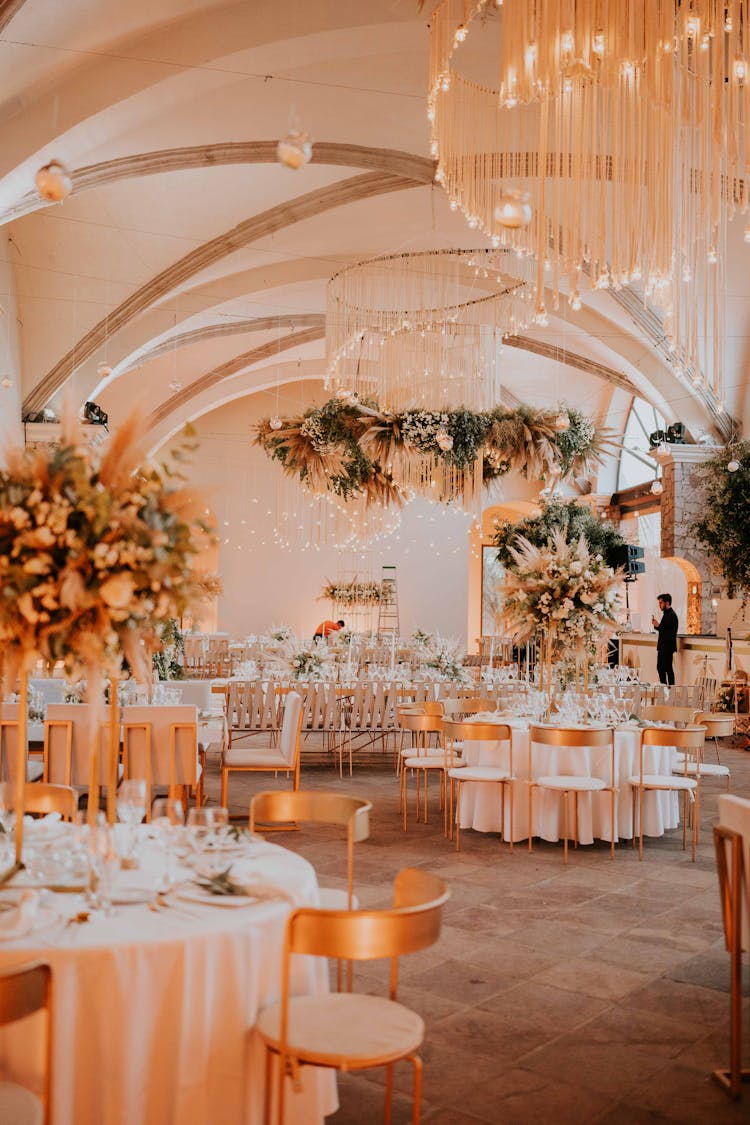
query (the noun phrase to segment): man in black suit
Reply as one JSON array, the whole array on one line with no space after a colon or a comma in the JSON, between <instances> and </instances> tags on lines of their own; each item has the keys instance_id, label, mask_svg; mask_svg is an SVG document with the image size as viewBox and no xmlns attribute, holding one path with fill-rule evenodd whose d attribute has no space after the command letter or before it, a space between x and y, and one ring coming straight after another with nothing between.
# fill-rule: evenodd
<instances>
[{"instance_id":1,"label":"man in black suit","mask_svg":"<svg viewBox=\"0 0 750 1125\"><path fill-rule=\"evenodd\" d=\"M658 595L658 606L662 614L661 621L657 621L656 617L652 617L653 627L658 631L657 650L657 673L662 684L674 685L673 656L677 649L678 618L672 607L672 597L668 592Z\"/></svg>"}]
</instances>

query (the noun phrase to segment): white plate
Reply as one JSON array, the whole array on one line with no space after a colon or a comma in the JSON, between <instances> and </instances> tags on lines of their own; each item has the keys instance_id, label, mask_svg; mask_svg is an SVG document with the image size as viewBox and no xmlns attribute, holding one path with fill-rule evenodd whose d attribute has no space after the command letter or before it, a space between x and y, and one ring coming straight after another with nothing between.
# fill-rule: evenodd
<instances>
[{"instance_id":1,"label":"white plate","mask_svg":"<svg viewBox=\"0 0 750 1125\"><path fill-rule=\"evenodd\" d=\"M114 905L123 905L143 903L153 901L155 897L155 892L153 888L133 886L123 886L113 890L111 900Z\"/></svg>"},{"instance_id":2,"label":"white plate","mask_svg":"<svg viewBox=\"0 0 750 1125\"><path fill-rule=\"evenodd\" d=\"M258 901L255 897L244 895L223 895L213 894L208 890L196 885L187 885L179 888L174 892L177 897L185 901L207 905L212 905L234 907L245 907Z\"/></svg>"},{"instance_id":3,"label":"white plate","mask_svg":"<svg viewBox=\"0 0 750 1125\"><path fill-rule=\"evenodd\" d=\"M40 931L47 929L55 925L60 921L61 915L56 911L49 908L42 907L38 907L30 926L22 932L4 932L0 924L0 941L9 941L20 940Z\"/></svg>"}]
</instances>

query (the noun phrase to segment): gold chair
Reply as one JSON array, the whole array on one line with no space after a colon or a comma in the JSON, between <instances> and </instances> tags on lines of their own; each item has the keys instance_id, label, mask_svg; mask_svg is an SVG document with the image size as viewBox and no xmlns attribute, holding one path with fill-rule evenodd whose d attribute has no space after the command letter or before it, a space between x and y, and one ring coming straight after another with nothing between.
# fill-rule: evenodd
<instances>
[{"instance_id":1,"label":"gold chair","mask_svg":"<svg viewBox=\"0 0 750 1125\"><path fill-rule=\"evenodd\" d=\"M532 851L533 829L533 795L535 787L562 794L563 808L564 864L568 863L568 848L569 826L568 797L572 793L574 798L573 821L574 848L578 847L578 803L580 793L610 792L611 833L611 859L615 857L615 804L616 784L614 730L551 728L531 725L529 733L529 851ZM533 766L533 748L535 744L553 747L557 749L578 749L584 752L593 749L608 749L611 754L609 784L605 778L584 774L544 775L534 779Z\"/></svg>"},{"instance_id":2,"label":"gold chair","mask_svg":"<svg viewBox=\"0 0 750 1125\"><path fill-rule=\"evenodd\" d=\"M24 811L31 814L46 814L57 811L65 821L75 821L78 804L78 797L74 788L62 785L42 783L37 783L25 786L24 797Z\"/></svg>"},{"instance_id":3,"label":"gold chair","mask_svg":"<svg viewBox=\"0 0 750 1125\"><path fill-rule=\"evenodd\" d=\"M743 1014L743 952L750 943L750 801L734 796L721 796L718 803L720 823L713 829L726 948L730 956L730 1054L729 1067L714 1070L713 1077L733 1100L738 1100L742 1093L742 1084L750 1082L750 1069L743 1068L742 1032Z\"/></svg>"},{"instance_id":4,"label":"gold chair","mask_svg":"<svg viewBox=\"0 0 750 1125\"><path fill-rule=\"evenodd\" d=\"M413 1123L420 1120L422 1062L417 1052L424 1038L424 1024L420 1016L397 1002L398 957L430 947L439 938L443 907L450 894L444 882L425 871L406 868L395 877L393 909L378 911L322 911L308 908L292 911L286 923L280 1001L261 1011L256 1027L266 1046L265 1125L271 1121L272 1062L278 1059L276 1121L283 1123L286 1077L294 1079L303 1064L350 1071L386 1066L386 1121L390 1120L394 1062L405 1058L414 1068ZM290 960L295 953L348 961L391 959L390 999L349 992L290 997Z\"/></svg>"},{"instance_id":5,"label":"gold chair","mask_svg":"<svg viewBox=\"0 0 750 1125\"><path fill-rule=\"evenodd\" d=\"M145 779L147 788L146 820L150 819L153 789L169 792L170 796L183 795L185 809L189 792L194 790L196 807L202 807L205 753L198 745L197 707L188 705L174 705L156 706L126 705L122 711L124 777L128 779Z\"/></svg>"},{"instance_id":6,"label":"gold chair","mask_svg":"<svg viewBox=\"0 0 750 1125\"><path fill-rule=\"evenodd\" d=\"M713 739L716 754L717 764L721 764L719 751L718 738L732 736L735 732L735 720L733 714L729 713L707 712L699 712L695 714L694 723L706 727L706 737Z\"/></svg>"},{"instance_id":7,"label":"gold chair","mask_svg":"<svg viewBox=\"0 0 750 1125\"><path fill-rule=\"evenodd\" d=\"M423 701L418 703L399 705L396 713L400 736L399 746L394 760L398 774L401 770L401 764L404 757L412 756L415 748L422 748L426 753L430 737L435 734L439 742L442 727L440 721L444 713L442 701ZM435 721L424 737L418 737L415 731L410 732L411 746L404 748L405 735L410 729L401 722L402 716L428 716Z\"/></svg>"},{"instance_id":8,"label":"gold chair","mask_svg":"<svg viewBox=\"0 0 750 1125\"><path fill-rule=\"evenodd\" d=\"M421 779L425 779L423 801L424 823L428 823L428 780L430 772L437 772L439 779L439 809L444 810L446 806L446 787L447 769L460 767L460 760L453 750L449 756L444 746L431 752L427 741L430 733L442 734L443 720L440 715L410 713L403 708L399 712L399 724L403 732L411 732L413 746L401 752L399 811L403 813L403 828L407 832L407 814L408 770L414 775L416 784L416 820L420 821L420 801Z\"/></svg>"},{"instance_id":9,"label":"gold chair","mask_svg":"<svg viewBox=\"0 0 750 1125\"><path fill-rule=\"evenodd\" d=\"M231 772L284 772L288 778L291 773L293 789L298 791L300 782L300 742L303 717L302 696L294 690L286 695L280 737L277 745L259 746L255 745L249 749L241 749L230 746L223 752L221 772L221 805L227 808L229 776Z\"/></svg>"},{"instance_id":10,"label":"gold chair","mask_svg":"<svg viewBox=\"0 0 750 1125\"><path fill-rule=\"evenodd\" d=\"M8 1124L25 1122L50 1124L52 1117L51 1106L52 1058L52 974L49 964L35 962L0 973L0 1026L5 1027L42 1010L46 1011L46 1021L44 1051L44 1077L40 1096L23 1085L8 1081L0 1081L0 1121Z\"/></svg>"},{"instance_id":11,"label":"gold chair","mask_svg":"<svg viewBox=\"0 0 750 1125\"><path fill-rule=\"evenodd\" d=\"M639 861L643 855L643 807L644 797L647 792L676 791L683 793L683 851L686 847L686 839L689 803L692 803L692 859L695 863L699 824L700 769L696 768L694 777L689 775L689 764L700 767L705 737L705 727L695 727L686 729L666 728L647 728L642 731L639 753L639 773L628 778L632 791L632 841L635 848L635 812L637 799L639 811ZM648 748L671 748L684 751L685 761L680 774L666 773L649 773L644 770L644 751Z\"/></svg>"},{"instance_id":12,"label":"gold chair","mask_svg":"<svg viewBox=\"0 0 750 1125\"><path fill-rule=\"evenodd\" d=\"M355 909L358 905L353 889L354 843L369 838L369 814L373 805L367 800L339 793L308 790L304 791L273 790L261 792L253 796L250 803L249 826L251 831L265 824L283 824L303 822L318 824L338 825L347 828L347 891L328 888L320 888L320 904L322 909L332 910Z\"/></svg>"},{"instance_id":13,"label":"gold chair","mask_svg":"<svg viewBox=\"0 0 750 1125\"><path fill-rule=\"evenodd\" d=\"M450 781L449 794L449 811L450 839L453 832L453 808L454 786L456 793L456 812L455 817L456 839L456 851L460 851L460 801L461 785L465 783L482 784L495 783L500 786L501 825L500 842L504 840L506 786L510 787L510 851L513 851L513 784L515 780L513 770L512 732L507 724L453 721L446 719L442 722L447 754L451 751L456 742L466 740L490 742L507 741L509 746L509 770L494 766L470 765L466 764L458 768L449 768L447 772Z\"/></svg>"}]
</instances>

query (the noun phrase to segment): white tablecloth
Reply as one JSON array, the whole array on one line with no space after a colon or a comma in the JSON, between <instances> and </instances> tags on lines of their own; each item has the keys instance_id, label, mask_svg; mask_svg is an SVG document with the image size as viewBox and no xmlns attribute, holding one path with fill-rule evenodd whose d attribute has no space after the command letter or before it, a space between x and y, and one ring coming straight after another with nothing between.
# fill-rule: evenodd
<instances>
[{"instance_id":1,"label":"white tablecloth","mask_svg":"<svg viewBox=\"0 0 750 1125\"><path fill-rule=\"evenodd\" d=\"M278 999L284 925L291 903L274 901L242 907L184 902L172 895L173 907L154 913L145 904L118 906L113 917L98 917L83 925L58 926L0 945L0 969L39 958L52 964L55 990L53 1107L56 1125L254 1125L262 1120L264 1051L252 1028L261 1007ZM301 857L282 848L256 842L235 865L254 881L283 888L297 905L318 903L315 869ZM306 1068L302 1094L292 1095L287 1122L316 1123L337 1108L333 1074ZM20 1077L32 1073L37 1062L17 1028L0 1038L0 1060ZM298 959L294 991L304 994L327 991L326 962L318 959ZM51 906L66 917L84 908L79 895L51 894ZM157 864L145 856L143 870L122 874L131 883L147 883Z\"/></svg>"},{"instance_id":2,"label":"white tablecloth","mask_svg":"<svg viewBox=\"0 0 750 1125\"><path fill-rule=\"evenodd\" d=\"M543 745L533 745L533 777L556 775L577 775L603 777L608 783L611 771L611 753L610 749L560 748ZM618 791L615 796L615 840L632 837L631 823L632 791L627 778L638 774L640 733L637 729L617 729L615 733L615 772ZM496 783L463 783L461 789L460 826L483 832L499 832L501 825L500 789ZM513 787L513 840L529 839L528 794L529 726L524 721L508 720L512 728L514 776L519 779ZM612 840L610 793L579 794L579 843L586 844L596 839ZM533 835L552 842L558 841L563 835L563 799L559 792L535 788L533 794ZM659 836L679 823L678 797L668 792L650 792L644 797L644 835ZM464 757L469 765L490 765L509 769L508 743L465 740ZM671 774L674 751L670 748L651 747L646 757L647 771L651 773ZM510 787L506 786L505 838L510 839ZM638 827L636 807L636 833Z\"/></svg>"}]
</instances>

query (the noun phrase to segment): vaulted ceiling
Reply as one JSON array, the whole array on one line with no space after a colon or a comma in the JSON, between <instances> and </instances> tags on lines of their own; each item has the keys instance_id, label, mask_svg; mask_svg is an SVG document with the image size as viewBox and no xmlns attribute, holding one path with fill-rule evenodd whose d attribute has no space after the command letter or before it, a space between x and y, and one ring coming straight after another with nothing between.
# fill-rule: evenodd
<instances>
[{"instance_id":1,"label":"vaulted ceiling","mask_svg":"<svg viewBox=\"0 0 750 1125\"><path fill-rule=\"evenodd\" d=\"M19 326L20 399L26 412L57 406L65 387L81 402L94 398L115 418L140 399L149 415L155 443L216 405L284 382L320 378L325 372L325 282L343 263L405 250L483 245L433 182L425 109L429 12L418 13L416 0L257 0L241 3L195 0L0 0L0 220ZM633 294L584 290L582 310L559 309L547 327L529 329L503 352L507 397L543 404L571 401L621 433L633 394L647 399L667 417L720 439L746 414L750 273L740 225L730 233L727 412L721 417L697 387L674 372L661 325ZM314 140L313 161L295 173L275 163L275 146L295 112ZM53 158L64 161L72 173L73 192L62 204L44 205L33 187L35 170Z\"/></svg>"}]
</instances>

